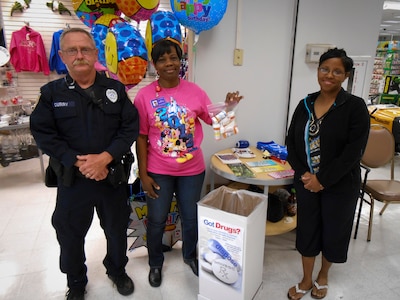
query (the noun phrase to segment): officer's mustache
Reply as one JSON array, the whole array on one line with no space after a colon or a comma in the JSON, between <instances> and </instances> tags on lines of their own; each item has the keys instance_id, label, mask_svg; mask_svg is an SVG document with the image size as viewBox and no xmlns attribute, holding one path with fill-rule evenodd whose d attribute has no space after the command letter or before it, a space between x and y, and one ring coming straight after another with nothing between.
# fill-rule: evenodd
<instances>
[{"instance_id":1,"label":"officer's mustache","mask_svg":"<svg viewBox=\"0 0 400 300\"><path fill-rule=\"evenodd\" d=\"M89 65L89 61L85 59L81 59L83 60L76 60L73 62L73 66L80 65Z\"/></svg>"}]
</instances>

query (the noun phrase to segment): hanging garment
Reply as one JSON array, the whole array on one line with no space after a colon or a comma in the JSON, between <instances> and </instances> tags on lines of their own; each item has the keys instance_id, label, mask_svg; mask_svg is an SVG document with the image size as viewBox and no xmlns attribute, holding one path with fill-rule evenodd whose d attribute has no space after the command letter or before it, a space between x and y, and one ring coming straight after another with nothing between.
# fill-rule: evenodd
<instances>
[{"instance_id":1,"label":"hanging garment","mask_svg":"<svg viewBox=\"0 0 400 300\"><path fill-rule=\"evenodd\" d=\"M0 46L4 47L5 49L6 47L6 43L4 33L4 28L1 27L0 30Z\"/></svg>"},{"instance_id":2,"label":"hanging garment","mask_svg":"<svg viewBox=\"0 0 400 300\"><path fill-rule=\"evenodd\" d=\"M65 74L68 72L66 66L62 61L58 53L60 49L60 37L64 30L62 28L61 30L54 32L53 35L51 48L49 60L49 67L51 71L55 71L59 74Z\"/></svg>"},{"instance_id":3,"label":"hanging garment","mask_svg":"<svg viewBox=\"0 0 400 300\"><path fill-rule=\"evenodd\" d=\"M42 72L46 75L50 75L50 71L46 55L44 44L42 38L40 34L29 27L25 26L19 30L12 33L11 41L10 45L11 63L15 69L16 72L26 71L29 72Z\"/></svg>"}]
</instances>

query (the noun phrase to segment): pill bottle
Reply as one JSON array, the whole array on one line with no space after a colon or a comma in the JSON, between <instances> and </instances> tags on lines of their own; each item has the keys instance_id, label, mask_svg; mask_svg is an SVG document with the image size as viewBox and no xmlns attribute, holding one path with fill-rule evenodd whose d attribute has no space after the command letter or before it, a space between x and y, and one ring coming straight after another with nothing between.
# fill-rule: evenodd
<instances>
[{"instance_id":1,"label":"pill bottle","mask_svg":"<svg viewBox=\"0 0 400 300\"><path fill-rule=\"evenodd\" d=\"M217 121L218 122L219 122L227 116L227 115L226 111L223 110L220 112L214 117Z\"/></svg>"},{"instance_id":2,"label":"pill bottle","mask_svg":"<svg viewBox=\"0 0 400 300\"><path fill-rule=\"evenodd\" d=\"M215 140L220 140L221 138L221 130L220 132L221 127L219 123L215 123L213 124L214 136Z\"/></svg>"}]
</instances>

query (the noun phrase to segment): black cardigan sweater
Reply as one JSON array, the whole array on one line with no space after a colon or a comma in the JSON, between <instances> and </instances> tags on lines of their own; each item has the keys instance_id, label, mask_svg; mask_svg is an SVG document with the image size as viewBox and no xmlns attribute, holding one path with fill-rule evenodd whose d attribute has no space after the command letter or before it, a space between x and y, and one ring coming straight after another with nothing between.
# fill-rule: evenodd
<instances>
[{"instance_id":1,"label":"black cardigan sweater","mask_svg":"<svg viewBox=\"0 0 400 300\"><path fill-rule=\"evenodd\" d=\"M320 127L320 167L319 171L316 175L319 181L326 190L334 189L338 192L350 191L359 188L361 177L359 164L368 138L370 123L370 117L365 103L363 99L347 92L342 88L338 94L334 104L326 115ZM307 159L309 154L305 142L308 135L308 122L312 113L315 100L320 92L310 94L304 99L300 101L294 112L288 132L286 142L288 150L288 160L295 172L294 180L300 180L300 177L307 171L313 173Z\"/></svg>"}]
</instances>

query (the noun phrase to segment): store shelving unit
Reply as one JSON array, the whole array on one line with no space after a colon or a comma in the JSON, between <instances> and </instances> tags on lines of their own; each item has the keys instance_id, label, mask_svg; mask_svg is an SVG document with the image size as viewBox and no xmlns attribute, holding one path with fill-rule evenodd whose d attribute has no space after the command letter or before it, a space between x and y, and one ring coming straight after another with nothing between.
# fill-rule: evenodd
<instances>
[{"instance_id":1,"label":"store shelving unit","mask_svg":"<svg viewBox=\"0 0 400 300\"><path fill-rule=\"evenodd\" d=\"M400 46L398 41L387 41L378 43L371 82L369 94L371 99L377 99L372 102L383 103L389 103L398 105L399 101L400 87L397 83L397 79L400 75Z\"/></svg>"},{"instance_id":2,"label":"store shelving unit","mask_svg":"<svg viewBox=\"0 0 400 300\"><path fill-rule=\"evenodd\" d=\"M30 101L23 101L18 95L17 82L17 78L11 67L0 67L0 116L8 116L9 120L7 123L1 122L0 131L0 165L4 167L8 166L13 162L39 157L41 170L44 178L44 165L42 153L36 145L29 128L29 115L31 112L32 107Z\"/></svg>"}]
</instances>

